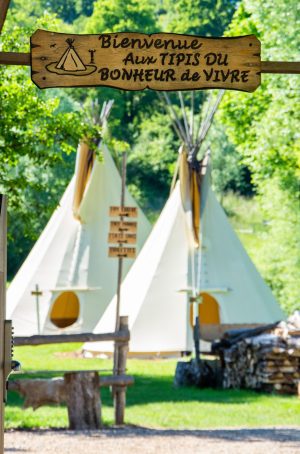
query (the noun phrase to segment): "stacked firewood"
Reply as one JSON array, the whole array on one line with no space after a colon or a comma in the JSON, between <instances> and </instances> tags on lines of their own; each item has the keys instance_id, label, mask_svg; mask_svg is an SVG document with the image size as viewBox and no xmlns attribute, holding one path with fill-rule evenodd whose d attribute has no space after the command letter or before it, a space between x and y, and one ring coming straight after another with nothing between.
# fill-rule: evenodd
<instances>
[{"instance_id":1,"label":"stacked firewood","mask_svg":"<svg viewBox=\"0 0 300 454\"><path fill-rule=\"evenodd\" d=\"M218 348L222 361L223 367L223 388L245 388L265 391L294 394L299 393L300 373L300 313L294 315L294 324L291 323L292 316L287 322L282 322L274 326L268 326L264 332L260 332L263 328L257 329L228 333L226 338L219 343Z\"/></svg>"}]
</instances>

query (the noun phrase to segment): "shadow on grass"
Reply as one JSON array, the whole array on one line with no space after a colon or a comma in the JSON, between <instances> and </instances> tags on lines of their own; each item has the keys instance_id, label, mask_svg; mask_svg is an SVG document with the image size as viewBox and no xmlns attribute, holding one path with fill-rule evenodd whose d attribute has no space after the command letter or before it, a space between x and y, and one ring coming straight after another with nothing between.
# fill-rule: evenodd
<instances>
[{"instance_id":1,"label":"shadow on grass","mask_svg":"<svg viewBox=\"0 0 300 454\"><path fill-rule=\"evenodd\" d=\"M127 391L127 406L150 403L169 402L175 403L184 402L205 402L223 404L244 404L259 401L263 398L285 398L282 396L276 396L265 393L258 393L254 391L244 390L233 390L213 389L209 388L201 389L194 387L188 387L176 388L174 387L172 378L144 376L135 375L135 385Z\"/></svg>"},{"instance_id":2,"label":"shadow on grass","mask_svg":"<svg viewBox=\"0 0 300 454\"><path fill-rule=\"evenodd\" d=\"M155 377L135 374L135 384L128 388L126 400L126 407L155 403L170 403L203 402L221 404L244 404L263 401L261 399L284 399L286 396L278 396L246 390L234 390L212 389L208 388L204 389L200 389L195 387L189 387L175 388L173 384L172 377ZM109 388L101 388L101 395L102 404L108 407L113 407L113 402L111 393ZM21 407L24 399L16 392L10 391L8 395L8 405L13 405ZM52 378L54 375L41 374L40 378ZM290 399L290 395L285 398Z\"/></svg>"}]
</instances>

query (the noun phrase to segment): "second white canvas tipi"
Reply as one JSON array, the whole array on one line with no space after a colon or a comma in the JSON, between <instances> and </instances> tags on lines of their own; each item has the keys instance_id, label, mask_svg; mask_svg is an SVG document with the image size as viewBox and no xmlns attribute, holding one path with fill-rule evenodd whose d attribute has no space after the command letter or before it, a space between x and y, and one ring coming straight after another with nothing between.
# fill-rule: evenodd
<instances>
[{"instance_id":1,"label":"second white canvas tipi","mask_svg":"<svg viewBox=\"0 0 300 454\"><path fill-rule=\"evenodd\" d=\"M166 92L161 98L166 100L166 105L182 144L180 152L180 179L170 196L158 220L137 259L123 282L121 289L121 315L129 315L129 326L131 335L130 350L131 354L159 354L166 355L193 350L192 330L198 314L200 322L200 334L202 339L211 340L219 338L224 331L228 329L275 322L282 319L284 315L269 288L258 272L231 226L211 187L209 156L198 162L197 155L208 131L222 96L221 91L201 127L197 128L199 132L198 136L190 132L195 129L192 124L189 129L181 92L179 96L184 120L181 124ZM95 333L108 332L114 327L116 299L114 296L94 330ZM112 343L88 343L84 345L84 351L95 352L113 352Z\"/></svg>"},{"instance_id":2,"label":"second white canvas tipi","mask_svg":"<svg viewBox=\"0 0 300 454\"><path fill-rule=\"evenodd\" d=\"M192 306L190 296L195 295L202 299L199 309L201 337L206 340L217 339L225 329L275 322L282 319L284 315L268 287L258 272L232 228L211 187L209 169L205 164L201 184L200 249L195 253L185 213L182 207L179 181L173 191L140 254L123 282L121 290L121 315L128 315L131 336L130 345L130 354L156 354L167 355L193 350L192 325ZM95 333L108 332L114 327L116 298L114 296L94 330ZM86 343L83 350L91 352L112 352L113 348L112 343L101 343Z\"/></svg>"},{"instance_id":3,"label":"second white canvas tipi","mask_svg":"<svg viewBox=\"0 0 300 454\"><path fill-rule=\"evenodd\" d=\"M10 285L7 294L7 315L13 322L16 336L28 336L36 334L50 334L92 332L115 292L117 283L117 260L108 257L109 207L113 205L119 205L121 190L121 177L106 146L102 143L103 162L91 158L91 154L85 144L81 144L78 155L76 172L61 201L40 237ZM138 250L142 247L151 229L150 224L139 208L137 242ZM125 201L130 206L138 206L127 190ZM127 258L124 262L124 277L134 261ZM41 294L38 298L32 294L37 285Z\"/></svg>"}]
</instances>

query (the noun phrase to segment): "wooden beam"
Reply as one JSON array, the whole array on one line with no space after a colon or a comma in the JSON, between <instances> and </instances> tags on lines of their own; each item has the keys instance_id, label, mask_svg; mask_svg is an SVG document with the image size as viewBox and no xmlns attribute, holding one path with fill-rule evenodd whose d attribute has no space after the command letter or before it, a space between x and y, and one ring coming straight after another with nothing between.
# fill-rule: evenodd
<instances>
[{"instance_id":1,"label":"wooden beam","mask_svg":"<svg viewBox=\"0 0 300 454\"><path fill-rule=\"evenodd\" d=\"M1 34L6 17L10 2L10 0L0 0L0 34Z\"/></svg>"},{"instance_id":2,"label":"wooden beam","mask_svg":"<svg viewBox=\"0 0 300 454\"><path fill-rule=\"evenodd\" d=\"M61 343L80 342L89 342L110 341L114 341L125 342L129 341L129 332L124 330L122 331L120 331L113 333L96 334L90 333L75 334L61 335L36 335L28 337L14 337L14 346L35 345L40 345Z\"/></svg>"},{"instance_id":3,"label":"wooden beam","mask_svg":"<svg viewBox=\"0 0 300 454\"><path fill-rule=\"evenodd\" d=\"M18 65L22 66L23 65L30 66L31 62L30 55L30 53L26 53L6 52L0 52L0 64L5 65Z\"/></svg>"},{"instance_id":4,"label":"wooden beam","mask_svg":"<svg viewBox=\"0 0 300 454\"><path fill-rule=\"evenodd\" d=\"M38 378L32 379L16 379L8 381L8 390L19 393L24 399L23 408L31 407L36 409L44 405L54 404L61 404L68 401L69 388L66 384L65 377L71 374L81 376L79 375L92 373L98 376L97 388L116 386L120 389L126 388L134 384L134 377L126 375L112 376L104 376L98 375L98 371L92 370L94 371L65 371L64 376L50 379L42 379ZM84 404L83 407L78 409L79 413L86 411ZM76 390L72 397L76 400Z\"/></svg>"},{"instance_id":5,"label":"wooden beam","mask_svg":"<svg viewBox=\"0 0 300 454\"><path fill-rule=\"evenodd\" d=\"M261 64L261 73L265 73L284 74L300 74L300 62L293 62L277 61L279 62L273 61L262 61Z\"/></svg>"},{"instance_id":6,"label":"wooden beam","mask_svg":"<svg viewBox=\"0 0 300 454\"><path fill-rule=\"evenodd\" d=\"M97 370L99 374L100 381L99 386L101 387L120 386L130 386L134 385L134 377L130 375L123 374L119 375L101 375L101 371ZM42 376L46 374L53 374L57 375L60 374L64 375L65 373L74 372L80 372L80 370L74 370L66 371L68 370L61 371L57 370L50 370L52 371L47 370L35 371L34 372L30 371L24 371L24 375L25 374L29 376L36 375ZM39 380L35 378L25 379L21 378L19 379L13 379L8 382L8 389L15 391L16 389L16 384L24 380L29 381ZM85 372L93 372L96 370L94 369L90 370L85 370ZM49 381L52 379L48 379Z\"/></svg>"},{"instance_id":7,"label":"wooden beam","mask_svg":"<svg viewBox=\"0 0 300 454\"><path fill-rule=\"evenodd\" d=\"M125 387L134 385L134 377L129 375L121 374L122 375L103 376L99 375L100 381L100 387L120 386Z\"/></svg>"},{"instance_id":8,"label":"wooden beam","mask_svg":"<svg viewBox=\"0 0 300 454\"><path fill-rule=\"evenodd\" d=\"M261 73L289 74L300 74L300 62L272 61L261 61ZM20 65L31 66L31 57L30 53L3 52L0 52L0 64L9 65Z\"/></svg>"},{"instance_id":9,"label":"wooden beam","mask_svg":"<svg viewBox=\"0 0 300 454\"><path fill-rule=\"evenodd\" d=\"M217 339L221 339L226 331L242 328L244 329L249 328L255 328L260 326L264 326L261 324L201 324L200 322L200 338L203 340L211 342L216 340Z\"/></svg>"}]
</instances>

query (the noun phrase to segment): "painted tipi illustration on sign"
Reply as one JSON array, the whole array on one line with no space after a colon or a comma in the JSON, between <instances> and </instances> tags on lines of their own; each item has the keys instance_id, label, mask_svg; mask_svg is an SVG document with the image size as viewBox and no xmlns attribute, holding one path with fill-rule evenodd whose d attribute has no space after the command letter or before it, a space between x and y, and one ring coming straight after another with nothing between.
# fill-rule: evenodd
<instances>
[{"instance_id":1,"label":"painted tipi illustration on sign","mask_svg":"<svg viewBox=\"0 0 300 454\"><path fill-rule=\"evenodd\" d=\"M66 40L68 47L65 51L61 57L58 62L53 62L46 66L47 70L54 73L62 75L73 75L82 76L92 74L96 69L96 65L85 65L80 57L73 44L75 40L70 38Z\"/></svg>"},{"instance_id":2,"label":"painted tipi illustration on sign","mask_svg":"<svg viewBox=\"0 0 300 454\"><path fill-rule=\"evenodd\" d=\"M60 60L56 66L57 69L62 69L66 71L82 71L86 69L85 65L82 62L80 58L76 52L73 45L74 40L69 38L65 41L68 43L69 47L63 55Z\"/></svg>"}]
</instances>

